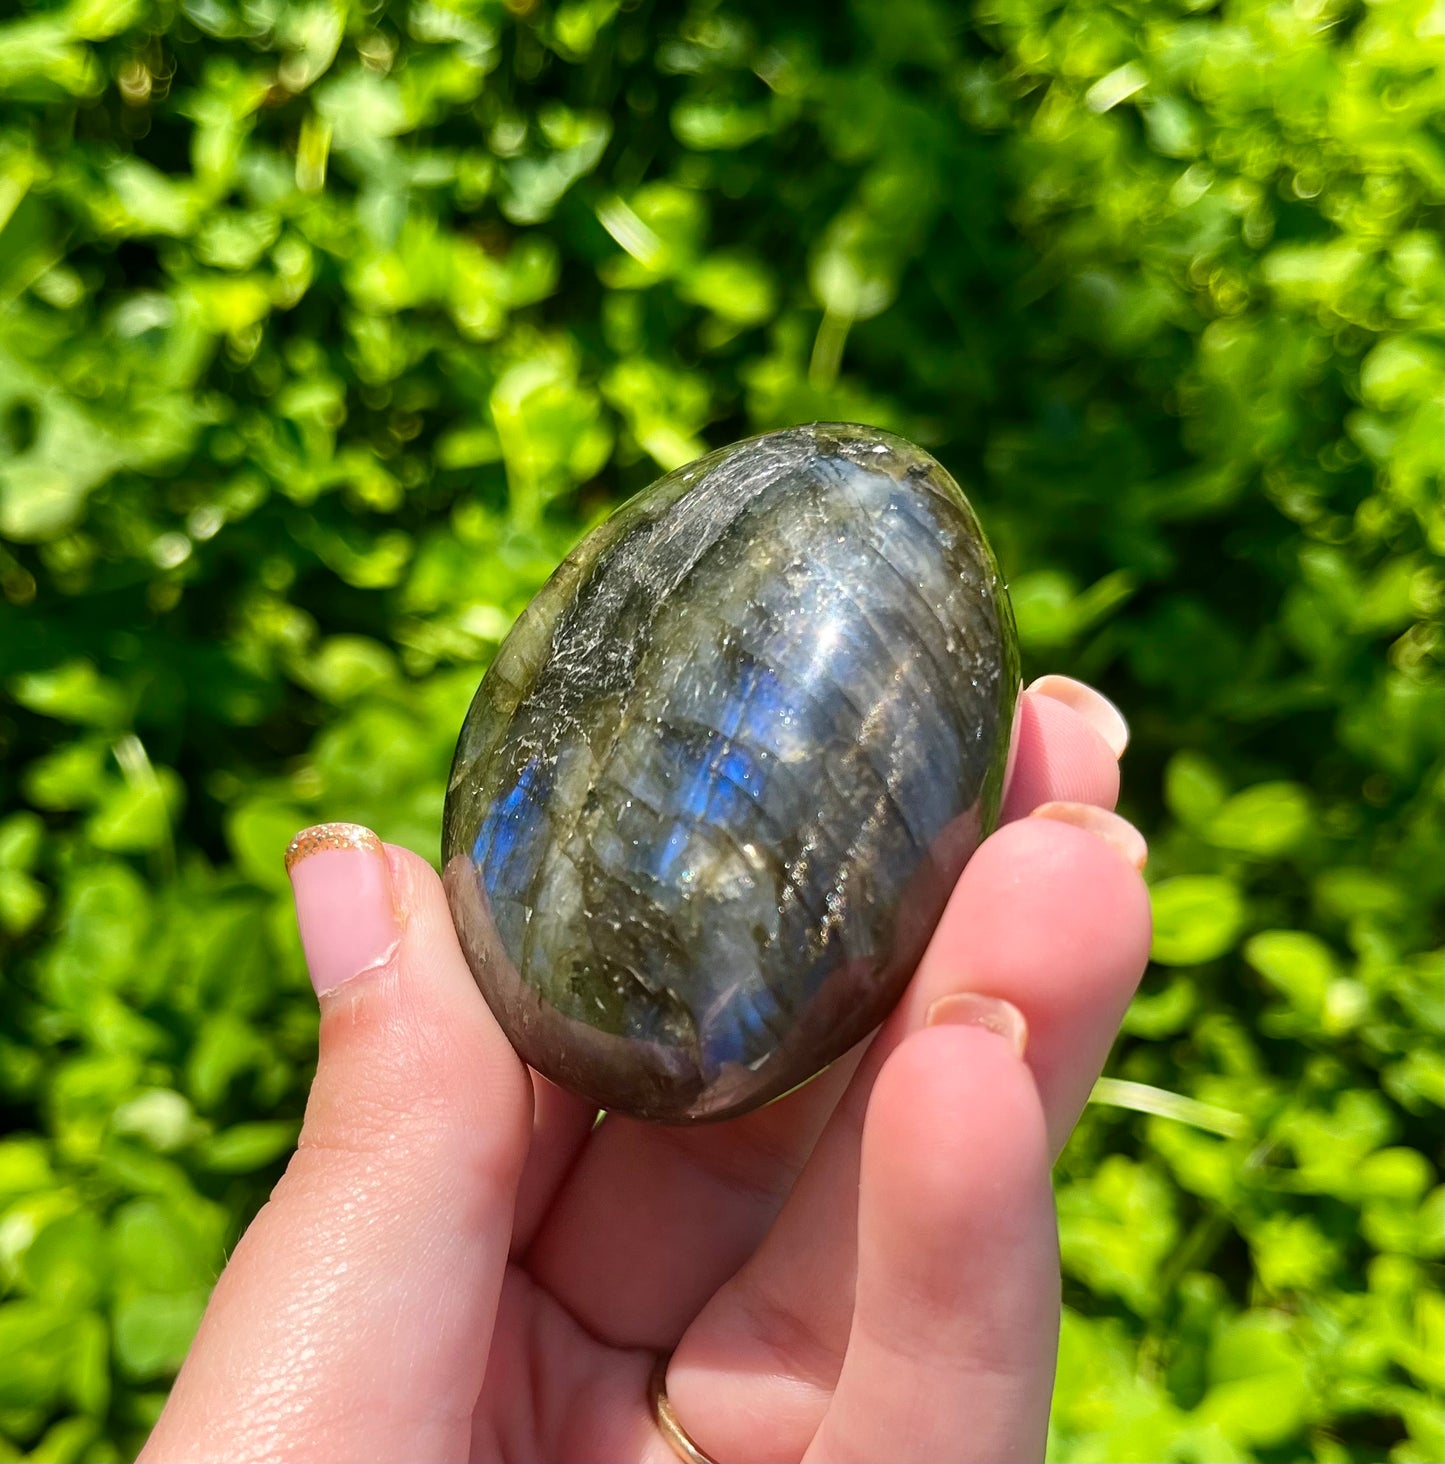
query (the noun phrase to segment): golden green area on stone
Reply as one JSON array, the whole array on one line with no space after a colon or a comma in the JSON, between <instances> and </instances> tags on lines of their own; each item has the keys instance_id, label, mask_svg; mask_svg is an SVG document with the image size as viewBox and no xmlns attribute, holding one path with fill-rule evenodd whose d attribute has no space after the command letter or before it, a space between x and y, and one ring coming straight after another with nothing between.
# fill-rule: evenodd
<instances>
[{"instance_id":1,"label":"golden green area on stone","mask_svg":"<svg viewBox=\"0 0 1445 1464\"><path fill-rule=\"evenodd\" d=\"M1019 679L1012 611L991 550L963 493L936 460L899 438L867 427L819 423L746 440L671 473L631 500L582 542L522 615L481 683L460 735L445 808L443 866L454 919L475 978L520 1055L542 1074L610 1110L672 1123L722 1118L749 1111L812 1076L869 1033L898 1001L967 859L997 819Z\"/></svg>"}]
</instances>

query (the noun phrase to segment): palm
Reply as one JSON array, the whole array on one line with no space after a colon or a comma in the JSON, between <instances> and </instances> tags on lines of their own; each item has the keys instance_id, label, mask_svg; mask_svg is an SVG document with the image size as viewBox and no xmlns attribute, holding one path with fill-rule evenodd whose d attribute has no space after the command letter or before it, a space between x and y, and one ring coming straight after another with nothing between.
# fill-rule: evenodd
<instances>
[{"instance_id":1,"label":"palm","mask_svg":"<svg viewBox=\"0 0 1445 1464\"><path fill-rule=\"evenodd\" d=\"M705 1309L714 1334L745 1301L728 1280L758 1250L858 1059L852 1056L812 1086L761 1112L720 1127L666 1130L614 1118L592 1131L590 1110L536 1078L538 1120L527 1184L522 1195L488 1371L474 1418L473 1458L640 1459L654 1438L645 1384L657 1353L669 1353ZM809 1439L780 1447L779 1423L747 1369L761 1360L740 1349L728 1361L730 1399L715 1384L707 1390L725 1412L744 1406L729 1433L709 1432L709 1445L745 1458L800 1457ZM783 1364L804 1377L818 1362L796 1345L771 1355L770 1368ZM779 1231L780 1261L787 1266L789 1244ZM759 1336L771 1353L784 1339Z\"/></svg>"}]
</instances>

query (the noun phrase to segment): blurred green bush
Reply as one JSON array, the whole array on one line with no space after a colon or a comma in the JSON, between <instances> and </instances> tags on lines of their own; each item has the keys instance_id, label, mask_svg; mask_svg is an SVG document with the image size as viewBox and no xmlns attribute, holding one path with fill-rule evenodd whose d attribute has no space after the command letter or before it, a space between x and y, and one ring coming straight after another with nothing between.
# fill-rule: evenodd
<instances>
[{"instance_id":1,"label":"blurred green bush","mask_svg":"<svg viewBox=\"0 0 1445 1464\"><path fill-rule=\"evenodd\" d=\"M1441 15L1428 0L1051 0L627 3L612 0L17 0L0 29L0 791L0 1458L126 1458L154 1419L229 1244L274 1181L298 1127L316 1036L279 854L296 827L344 817L434 855L450 746L480 669L519 609L585 525L661 471L750 431L821 417L880 423L928 444L975 494L1011 576L1030 675L1064 669L1104 685L1134 723L1125 808L1152 838L1157 956L1106 1081L1059 1171L1066 1313L1052 1447L1057 1460L1438 1460L1442 1455L1441 495Z\"/></svg>"}]
</instances>

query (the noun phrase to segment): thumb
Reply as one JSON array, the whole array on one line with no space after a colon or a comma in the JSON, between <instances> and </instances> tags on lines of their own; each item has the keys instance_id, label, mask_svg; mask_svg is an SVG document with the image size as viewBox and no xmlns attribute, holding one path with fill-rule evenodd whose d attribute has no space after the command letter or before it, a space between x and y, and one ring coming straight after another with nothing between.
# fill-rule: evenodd
<instances>
[{"instance_id":1,"label":"thumb","mask_svg":"<svg viewBox=\"0 0 1445 1464\"><path fill-rule=\"evenodd\" d=\"M440 882L426 862L355 825L331 824L298 834L287 855L307 962L322 1010L318 1068L296 1153L276 1189L243 1238L219 1281L186 1364L141 1458L428 1459L465 1456L491 1338L531 1122L532 1084L478 991L459 948Z\"/></svg>"}]
</instances>

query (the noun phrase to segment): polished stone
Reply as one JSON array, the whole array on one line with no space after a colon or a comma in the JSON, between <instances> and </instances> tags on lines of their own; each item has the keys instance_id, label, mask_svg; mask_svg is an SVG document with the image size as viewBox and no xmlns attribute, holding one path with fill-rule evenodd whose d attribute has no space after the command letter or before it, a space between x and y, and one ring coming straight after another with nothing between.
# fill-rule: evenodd
<instances>
[{"instance_id":1,"label":"polished stone","mask_svg":"<svg viewBox=\"0 0 1445 1464\"><path fill-rule=\"evenodd\" d=\"M579 545L523 614L484 679L462 729L446 802L443 860L454 920L478 983L520 1055L545 1075L610 1110L674 1123L726 1117L754 1108L813 1075L876 1027L900 996L966 859L997 818L1019 674L1013 619L992 553L961 490L929 455L874 429L825 424L755 437L673 472L633 499Z\"/></svg>"}]
</instances>

